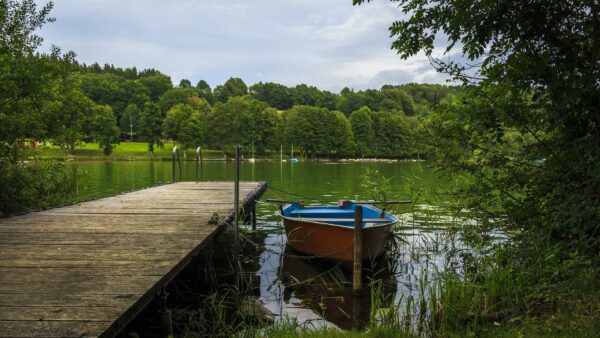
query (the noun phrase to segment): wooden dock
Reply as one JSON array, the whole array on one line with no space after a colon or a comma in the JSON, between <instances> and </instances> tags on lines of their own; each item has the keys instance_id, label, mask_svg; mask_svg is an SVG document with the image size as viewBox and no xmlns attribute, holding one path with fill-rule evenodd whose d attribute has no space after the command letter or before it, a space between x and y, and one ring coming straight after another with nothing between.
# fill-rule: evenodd
<instances>
[{"instance_id":1,"label":"wooden dock","mask_svg":"<svg viewBox=\"0 0 600 338\"><path fill-rule=\"evenodd\" d=\"M0 220L0 337L53 337L114 336L142 310L189 262L232 218L233 206L233 182L184 182L150 188L65 207L30 213ZM240 186L240 204L249 210L266 188L266 183L242 182ZM214 213L218 213L219 219L218 225L208 223Z\"/></svg>"}]
</instances>

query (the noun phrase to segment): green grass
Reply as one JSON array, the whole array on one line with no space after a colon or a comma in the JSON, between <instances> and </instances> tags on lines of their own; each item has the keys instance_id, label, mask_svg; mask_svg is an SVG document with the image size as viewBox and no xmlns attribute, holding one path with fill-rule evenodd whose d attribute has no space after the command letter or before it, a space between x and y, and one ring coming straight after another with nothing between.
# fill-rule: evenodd
<instances>
[{"instance_id":1,"label":"green grass","mask_svg":"<svg viewBox=\"0 0 600 338\"><path fill-rule=\"evenodd\" d=\"M123 142L115 146L111 155L105 156L102 152L97 143L80 143L76 148L74 154L70 154L55 145L49 143L39 145L36 149L34 156L41 158L75 158L79 160L171 160L172 156L173 143L165 143L163 148L155 147L153 155L149 152L147 143L139 142ZM203 150L203 158L208 159L213 159L222 158L222 152L218 150ZM185 149L187 159L196 159L195 149ZM181 155L183 160L183 153Z\"/></svg>"},{"instance_id":2,"label":"green grass","mask_svg":"<svg viewBox=\"0 0 600 338\"><path fill-rule=\"evenodd\" d=\"M393 326L380 326L374 327L366 331L345 331L333 328L315 328L309 325L298 325L294 320L284 319L267 326L260 328L255 327L239 332L236 336L245 337L266 337L289 338L298 338L302 337L315 338L368 338L372 337L383 338L414 338L419 337L417 334L407 333L403 330Z\"/></svg>"}]
</instances>

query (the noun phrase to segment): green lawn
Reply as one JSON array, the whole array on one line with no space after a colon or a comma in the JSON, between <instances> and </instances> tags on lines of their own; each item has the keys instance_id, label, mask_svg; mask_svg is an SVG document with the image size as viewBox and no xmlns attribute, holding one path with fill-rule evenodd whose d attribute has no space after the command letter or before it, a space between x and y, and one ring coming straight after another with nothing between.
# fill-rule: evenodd
<instances>
[{"instance_id":1,"label":"green lawn","mask_svg":"<svg viewBox=\"0 0 600 338\"><path fill-rule=\"evenodd\" d=\"M74 154L69 154L61 149L57 146L49 143L38 145L33 156L44 158L75 158L85 160L97 160L101 159L122 160L152 160L170 160L172 156L173 143L166 143L163 148L155 147L153 155L149 152L147 143L137 142L123 142L114 146L112 154L107 157L102 152L97 143L82 143L76 146ZM203 150L203 157L206 159L213 158L222 158L222 152L218 150ZM196 159L195 149L188 149L185 151L187 159Z\"/></svg>"}]
</instances>

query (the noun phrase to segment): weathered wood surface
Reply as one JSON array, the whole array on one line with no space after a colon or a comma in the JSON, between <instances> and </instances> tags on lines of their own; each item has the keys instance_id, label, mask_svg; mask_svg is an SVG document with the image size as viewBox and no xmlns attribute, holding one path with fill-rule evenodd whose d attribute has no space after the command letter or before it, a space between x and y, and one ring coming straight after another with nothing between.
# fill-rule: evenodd
<instances>
[{"instance_id":1,"label":"weathered wood surface","mask_svg":"<svg viewBox=\"0 0 600 338\"><path fill-rule=\"evenodd\" d=\"M184 182L156 187L50 210L30 213L0 220L0 337L73 337L114 335L150 302L163 285L171 280L189 261L223 226L233 211L233 182ZM249 205L262 194L265 186L254 182L242 182L240 196ZM219 225L207 224L215 212L219 214Z\"/></svg>"}]
</instances>

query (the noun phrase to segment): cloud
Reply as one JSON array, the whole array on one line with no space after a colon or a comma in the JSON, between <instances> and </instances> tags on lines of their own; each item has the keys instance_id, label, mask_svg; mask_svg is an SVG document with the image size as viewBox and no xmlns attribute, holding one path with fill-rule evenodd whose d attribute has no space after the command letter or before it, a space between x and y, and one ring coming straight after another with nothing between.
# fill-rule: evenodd
<instances>
[{"instance_id":1,"label":"cloud","mask_svg":"<svg viewBox=\"0 0 600 338\"><path fill-rule=\"evenodd\" d=\"M201 79L207 80L213 87L231 76L241 77L249 84L260 81L271 81L289 85L304 83L335 91L347 86L359 89L380 87L382 81L411 82L442 82L441 77L431 70L425 58L418 56L405 61L400 59L390 47L392 40L389 36L388 26L403 15L393 3L381 1L355 7L350 0L265 0L249 1L233 0L226 2L219 0L131 0L127 1L107 0L56 0L53 14L58 21L44 27L41 34L45 39L45 48L52 44L77 52L80 63L111 63L119 67L156 68L170 75L175 83L185 77L194 83Z\"/></svg>"}]
</instances>

